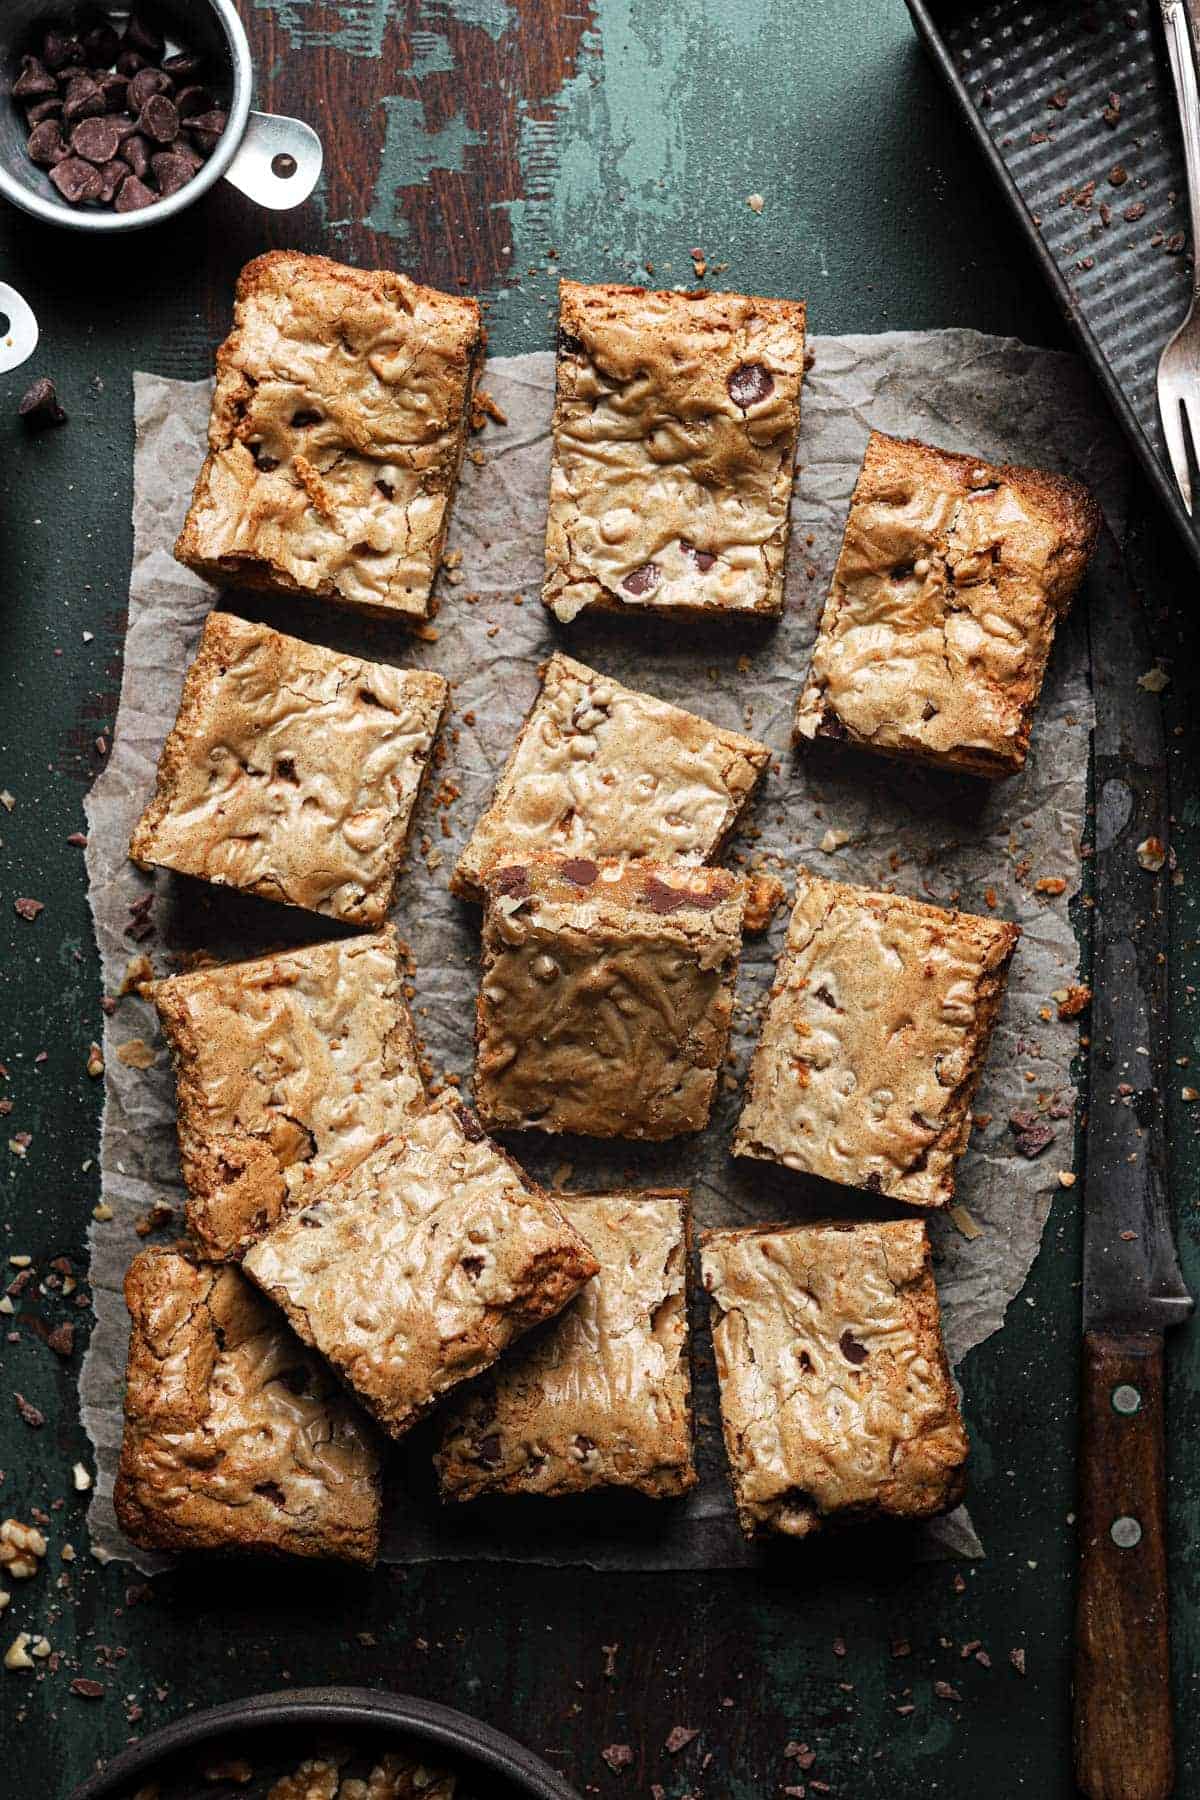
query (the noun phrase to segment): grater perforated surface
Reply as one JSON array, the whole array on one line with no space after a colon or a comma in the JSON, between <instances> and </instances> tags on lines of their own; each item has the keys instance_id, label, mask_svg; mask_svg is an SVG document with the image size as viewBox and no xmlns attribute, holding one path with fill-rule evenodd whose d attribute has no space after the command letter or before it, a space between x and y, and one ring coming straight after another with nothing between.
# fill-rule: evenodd
<instances>
[{"instance_id":1,"label":"grater perforated surface","mask_svg":"<svg viewBox=\"0 0 1200 1800\"><path fill-rule=\"evenodd\" d=\"M1006 0L964 5L953 0L908 0L916 24L956 89L969 123L992 146L1025 208L1024 225L1059 275L1059 298L1074 326L1083 328L1085 348L1127 401L1136 449L1181 524L1187 520L1175 499L1157 412L1154 375L1161 348L1187 311L1191 287L1191 244L1178 119L1156 0L1042 0Z\"/></svg>"}]
</instances>

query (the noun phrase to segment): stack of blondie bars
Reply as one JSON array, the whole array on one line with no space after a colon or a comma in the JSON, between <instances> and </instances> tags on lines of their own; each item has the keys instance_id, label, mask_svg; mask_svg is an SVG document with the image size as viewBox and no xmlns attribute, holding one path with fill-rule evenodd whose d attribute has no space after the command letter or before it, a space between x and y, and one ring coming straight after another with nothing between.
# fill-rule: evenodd
<instances>
[{"instance_id":1,"label":"stack of blondie bars","mask_svg":"<svg viewBox=\"0 0 1200 1800\"><path fill-rule=\"evenodd\" d=\"M361 660L216 610L209 615L130 855L137 861L326 917L326 942L167 976L148 986L174 1059L188 1239L137 1256L125 1282L132 1327L117 1513L140 1545L374 1559L379 1541L381 1445L436 1412L436 1471L444 1501L623 1488L662 1502L695 1486L688 1297L693 1244L690 1194L682 1187L547 1193L511 1153L523 1132L659 1142L706 1130L727 1060L743 934L768 928L782 884L718 866L776 751L555 651L542 666L539 692L450 879L453 892L482 910L473 1112L449 1084L435 1092L409 1012L413 974L388 913L451 690L443 676ZM924 1210L949 1206L1018 927L817 878L801 870L731 1150L890 1201L894 1215L708 1232L700 1243L731 1483L744 1532L802 1537L835 1519L932 1517L960 1499L968 1446L945 1356ZM219 352L209 451L176 554L210 578L416 623L428 619L484 347L478 304L384 274L281 251L242 272L232 333ZM596 609L637 633L637 616L708 621L780 615L805 357L801 302L563 282L543 598L557 629ZM1084 575L1100 520L1079 482L871 434L794 728L798 747L823 740L997 779L1022 768L1056 626Z\"/></svg>"}]
</instances>

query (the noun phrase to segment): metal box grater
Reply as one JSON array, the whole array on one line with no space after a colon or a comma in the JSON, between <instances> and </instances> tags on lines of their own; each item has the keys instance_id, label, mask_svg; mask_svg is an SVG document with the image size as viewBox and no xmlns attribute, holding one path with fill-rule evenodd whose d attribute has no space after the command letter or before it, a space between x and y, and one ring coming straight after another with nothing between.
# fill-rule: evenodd
<instances>
[{"instance_id":1,"label":"metal box grater","mask_svg":"<svg viewBox=\"0 0 1200 1800\"><path fill-rule=\"evenodd\" d=\"M1068 321L1104 387L1152 483L1200 564L1200 543L1174 485L1157 412L1155 375L1159 352L1188 309L1192 251L1177 110L1155 0L1055 0L974 4L953 0L906 0L913 20L1020 223Z\"/></svg>"}]
</instances>

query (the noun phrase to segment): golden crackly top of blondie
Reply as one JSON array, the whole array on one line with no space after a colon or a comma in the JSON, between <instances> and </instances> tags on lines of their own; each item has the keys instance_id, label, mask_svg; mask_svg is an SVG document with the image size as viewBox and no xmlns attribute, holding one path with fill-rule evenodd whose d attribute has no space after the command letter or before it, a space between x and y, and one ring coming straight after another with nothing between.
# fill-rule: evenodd
<instances>
[{"instance_id":1,"label":"golden crackly top of blondie","mask_svg":"<svg viewBox=\"0 0 1200 1800\"><path fill-rule=\"evenodd\" d=\"M497 858L513 860L542 851L578 856L631 856L649 860L706 862L720 850L770 759L769 747L621 683L557 652L542 668L542 685L487 810L478 822L455 870L454 890L478 898L482 874Z\"/></svg>"},{"instance_id":2,"label":"golden crackly top of blondie","mask_svg":"<svg viewBox=\"0 0 1200 1800\"><path fill-rule=\"evenodd\" d=\"M631 1487L654 1498L680 1494L693 1486L686 1300L688 1194L680 1189L553 1196L599 1260L600 1270L556 1322L517 1347L448 1409L437 1461L444 1497L465 1500L483 1493L567 1494L605 1486Z\"/></svg>"},{"instance_id":3,"label":"golden crackly top of blondie","mask_svg":"<svg viewBox=\"0 0 1200 1800\"><path fill-rule=\"evenodd\" d=\"M130 856L141 865L157 865L358 924L377 925L386 917L426 763L447 698L449 686L441 675L368 663L214 611L207 619L195 658L185 678L179 713L161 753L156 793L133 834Z\"/></svg>"},{"instance_id":4,"label":"golden crackly top of blondie","mask_svg":"<svg viewBox=\"0 0 1200 1800\"><path fill-rule=\"evenodd\" d=\"M217 353L217 380L209 431L210 449L176 553L183 562L215 577L234 575L242 583L310 592L373 612L425 615L464 447L471 390L483 340L478 303L421 286L400 273L358 270L321 257L281 250L258 258L241 271L232 332Z\"/></svg>"},{"instance_id":5,"label":"golden crackly top of blondie","mask_svg":"<svg viewBox=\"0 0 1200 1800\"><path fill-rule=\"evenodd\" d=\"M946 1205L953 1196L953 1168L970 1132L970 1100L981 1068L1019 928L1008 922L948 911L909 898L836 884L800 872L785 950L780 958L735 1139L735 1154L758 1157L920 1205Z\"/></svg>"},{"instance_id":6,"label":"golden crackly top of blondie","mask_svg":"<svg viewBox=\"0 0 1200 1800\"><path fill-rule=\"evenodd\" d=\"M967 1442L946 1363L925 1225L915 1221L708 1232L702 1247L703 1280L713 1302L713 1330L724 1428L741 1524L749 1536L768 1529L803 1537L837 1514L924 1517L944 1510L960 1499Z\"/></svg>"},{"instance_id":7,"label":"golden crackly top of blondie","mask_svg":"<svg viewBox=\"0 0 1200 1800\"><path fill-rule=\"evenodd\" d=\"M373 1562L377 1550L380 1510L378 1442L367 1422L320 1363L235 1268L203 1264L175 1250L155 1249L135 1257L124 1283L132 1330L126 1385L126 1427L115 1497L118 1520L134 1542L175 1550L202 1548L254 1549Z\"/></svg>"},{"instance_id":8,"label":"golden crackly top of blondie","mask_svg":"<svg viewBox=\"0 0 1200 1800\"><path fill-rule=\"evenodd\" d=\"M396 929L390 925L381 933L303 947L232 964L201 968L154 983L149 991L174 1058L181 1157L189 1192L188 1225L207 1255L220 1259L238 1254L288 1208L400 1127L425 1100L412 1022L402 990Z\"/></svg>"},{"instance_id":9,"label":"golden crackly top of blondie","mask_svg":"<svg viewBox=\"0 0 1200 1800\"><path fill-rule=\"evenodd\" d=\"M1099 509L1081 483L1046 471L1002 465L872 433L851 504L845 536L796 719L796 738L837 735L872 749L1003 775L1022 767L1057 622L1066 613L1087 566L1100 525Z\"/></svg>"},{"instance_id":10,"label":"golden crackly top of blondie","mask_svg":"<svg viewBox=\"0 0 1200 1800\"><path fill-rule=\"evenodd\" d=\"M544 599L559 621L567 622L587 607L771 614L780 610L805 342L805 307L799 302L733 294L653 292L638 287L561 283L560 335Z\"/></svg>"}]
</instances>

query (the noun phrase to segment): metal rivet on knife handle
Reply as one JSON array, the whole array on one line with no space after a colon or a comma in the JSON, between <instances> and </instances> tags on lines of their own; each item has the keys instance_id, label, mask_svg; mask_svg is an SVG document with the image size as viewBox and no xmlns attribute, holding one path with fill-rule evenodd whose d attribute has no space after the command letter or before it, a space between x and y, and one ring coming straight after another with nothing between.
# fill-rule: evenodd
<instances>
[{"instance_id":1,"label":"metal rivet on knife handle","mask_svg":"<svg viewBox=\"0 0 1200 1800\"><path fill-rule=\"evenodd\" d=\"M1115 1519L1110 1529L1110 1536L1119 1549L1130 1549L1136 1547L1142 1540L1142 1527L1137 1519L1128 1515L1123 1515Z\"/></svg>"},{"instance_id":2,"label":"metal rivet on knife handle","mask_svg":"<svg viewBox=\"0 0 1200 1800\"><path fill-rule=\"evenodd\" d=\"M1113 1409L1122 1416L1131 1416L1137 1413L1142 1403L1142 1397L1138 1389L1130 1384L1120 1384L1113 1389L1111 1397Z\"/></svg>"}]
</instances>

